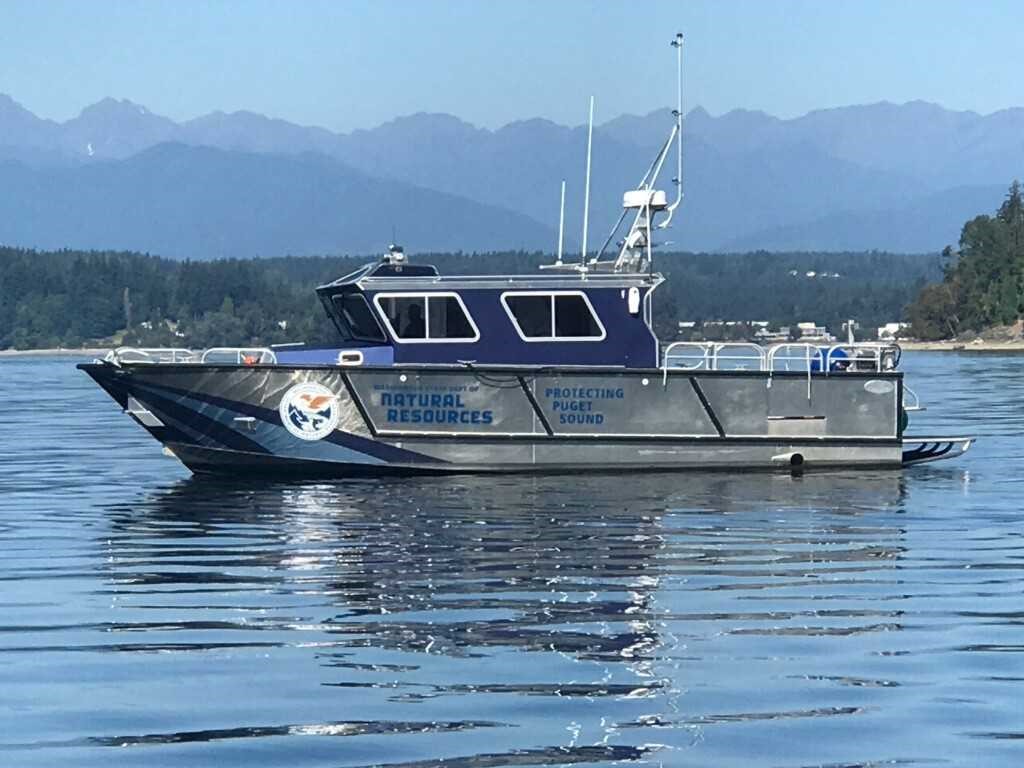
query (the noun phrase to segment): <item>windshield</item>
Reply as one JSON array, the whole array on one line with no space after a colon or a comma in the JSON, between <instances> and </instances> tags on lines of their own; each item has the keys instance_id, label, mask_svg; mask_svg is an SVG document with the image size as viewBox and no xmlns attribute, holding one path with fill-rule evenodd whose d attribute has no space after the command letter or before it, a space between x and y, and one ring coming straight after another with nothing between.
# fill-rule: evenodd
<instances>
[{"instance_id":1,"label":"windshield","mask_svg":"<svg viewBox=\"0 0 1024 768\"><path fill-rule=\"evenodd\" d=\"M343 336L347 339L369 342L385 343L386 339L382 330L366 300L361 293L348 293L333 295L331 299L334 310L332 314Z\"/></svg>"}]
</instances>

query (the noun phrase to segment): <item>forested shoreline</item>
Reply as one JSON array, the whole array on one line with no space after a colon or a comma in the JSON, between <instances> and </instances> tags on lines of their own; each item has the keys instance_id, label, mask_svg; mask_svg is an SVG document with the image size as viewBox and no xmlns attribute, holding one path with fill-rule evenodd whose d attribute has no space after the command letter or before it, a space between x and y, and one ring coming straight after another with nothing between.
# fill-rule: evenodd
<instances>
[{"instance_id":1,"label":"forested shoreline","mask_svg":"<svg viewBox=\"0 0 1024 768\"><path fill-rule=\"evenodd\" d=\"M978 215L964 224L957 251L948 246L943 252L943 280L924 287L907 311L913 334L923 340L937 340L973 336L1003 327L1002 336L1019 336L1019 329L1012 329L1024 315L1024 197L1020 183L1015 180L1010 186L1003 203L993 215Z\"/></svg>"},{"instance_id":2,"label":"forested shoreline","mask_svg":"<svg viewBox=\"0 0 1024 768\"><path fill-rule=\"evenodd\" d=\"M336 335L312 290L368 262L368 257L287 257L243 260L177 261L139 253L62 250L49 252L0 247L0 349L65 348L119 344L150 346L165 345L196 347L226 344L333 343ZM906 306L928 282L941 278L938 255L906 255L882 253L754 253L740 254L661 253L656 266L669 279L655 294L655 323L662 339L675 338L679 320L767 321L776 326L810 320L836 329L847 318L858 320L866 336L877 325L902 318ZM544 253L511 252L479 254L412 254L413 262L436 264L443 274L476 273L529 273L552 258Z\"/></svg>"}]
</instances>

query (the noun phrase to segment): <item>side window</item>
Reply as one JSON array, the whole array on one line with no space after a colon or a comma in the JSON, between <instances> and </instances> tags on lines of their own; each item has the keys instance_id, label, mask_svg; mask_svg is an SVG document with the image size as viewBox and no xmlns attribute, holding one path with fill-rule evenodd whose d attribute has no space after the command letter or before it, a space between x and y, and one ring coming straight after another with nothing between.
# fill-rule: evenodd
<instances>
[{"instance_id":1,"label":"side window","mask_svg":"<svg viewBox=\"0 0 1024 768\"><path fill-rule=\"evenodd\" d=\"M555 303L555 335L559 337L582 338L602 338L604 333L590 307L582 295L556 295L554 299Z\"/></svg>"},{"instance_id":2,"label":"side window","mask_svg":"<svg viewBox=\"0 0 1024 768\"><path fill-rule=\"evenodd\" d=\"M534 292L526 293L504 293L501 299L520 336L526 341L577 341L600 340L605 337L605 331L588 300L581 291L545 293Z\"/></svg>"},{"instance_id":3,"label":"side window","mask_svg":"<svg viewBox=\"0 0 1024 768\"><path fill-rule=\"evenodd\" d=\"M477 329L456 295L452 294L433 295L379 294L375 298L375 302L382 313L394 337L400 341L475 341L480 338Z\"/></svg>"},{"instance_id":4,"label":"side window","mask_svg":"<svg viewBox=\"0 0 1024 768\"><path fill-rule=\"evenodd\" d=\"M449 296L432 296L428 298L429 338L434 339L474 339L477 335L461 305L455 297Z\"/></svg>"},{"instance_id":5,"label":"side window","mask_svg":"<svg viewBox=\"0 0 1024 768\"><path fill-rule=\"evenodd\" d=\"M332 296L332 302L344 336L350 339L375 342L385 342L386 339L364 296L360 293L347 293Z\"/></svg>"},{"instance_id":6,"label":"side window","mask_svg":"<svg viewBox=\"0 0 1024 768\"><path fill-rule=\"evenodd\" d=\"M504 296L506 305L519 328L521 335L526 338L550 338L552 334L552 312L551 297L547 295L513 295Z\"/></svg>"}]
</instances>

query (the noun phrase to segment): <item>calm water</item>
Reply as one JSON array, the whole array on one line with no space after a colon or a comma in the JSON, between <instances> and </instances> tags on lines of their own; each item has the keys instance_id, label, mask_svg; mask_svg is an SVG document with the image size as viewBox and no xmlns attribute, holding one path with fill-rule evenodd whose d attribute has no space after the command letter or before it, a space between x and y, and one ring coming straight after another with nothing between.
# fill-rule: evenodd
<instances>
[{"instance_id":1,"label":"calm water","mask_svg":"<svg viewBox=\"0 0 1024 768\"><path fill-rule=\"evenodd\" d=\"M477 478L314 484L226 483L192 479L66 360L3 360L0 368L0 766L501 766L629 764L679 766L1017 766L1024 762L1024 444L1024 357L906 355L910 383L932 409L914 418L917 431L971 432L983 439L962 461L899 472L788 476L677 475L495 479Z\"/></svg>"}]
</instances>

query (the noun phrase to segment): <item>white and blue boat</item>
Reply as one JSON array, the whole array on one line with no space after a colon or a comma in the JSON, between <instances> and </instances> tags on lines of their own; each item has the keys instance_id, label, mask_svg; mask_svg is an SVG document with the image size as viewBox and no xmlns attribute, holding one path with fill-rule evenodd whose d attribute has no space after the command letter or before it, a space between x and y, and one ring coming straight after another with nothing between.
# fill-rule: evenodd
<instances>
[{"instance_id":1,"label":"white and blue boat","mask_svg":"<svg viewBox=\"0 0 1024 768\"><path fill-rule=\"evenodd\" d=\"M636 189L624 193L622 216L605 245L630 221L615 258L587 254L574 264L559 259L549 270L533 275L443 276L432 266L409 262L400 248L315 291L340 339L333 348L114 349L105 359L79 366L168 451L195 472L266 473L332 477L475 472L555 472L718 469L894 468L963 454L973 438L905 435L909 412L919 407L898 369L900 350L894 343L780 344L659 343L652 326L652 306L663 277L654 270L655 233L669 224L682 199L681 102L666 142ZM655 186L674 145L677 165L674 200Z\"/></svg>"}]
</instances>

